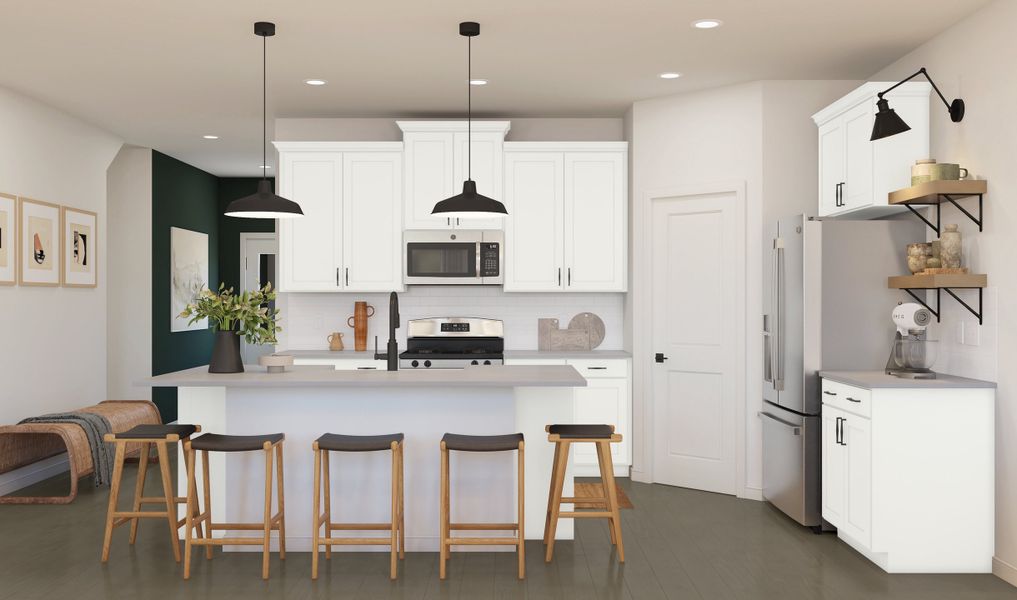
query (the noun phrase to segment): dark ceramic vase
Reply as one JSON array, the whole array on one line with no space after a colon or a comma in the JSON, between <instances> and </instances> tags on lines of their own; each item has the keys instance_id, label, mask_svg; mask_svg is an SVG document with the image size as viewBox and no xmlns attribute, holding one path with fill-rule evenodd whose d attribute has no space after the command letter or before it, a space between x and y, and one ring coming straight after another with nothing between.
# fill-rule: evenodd
<instances>
[{"instance_id":1,"label":"dark ceramic vase","mask_svg":"<svg viewBox=\"0 0 1017 600\"><path fill-rule=\"evenodd\" d=\"M213 349L209 367L209 373L239 373L244 372L244 368L240 348L240 337L236 331L216 331Z\"/></svg>"}]
</instances>

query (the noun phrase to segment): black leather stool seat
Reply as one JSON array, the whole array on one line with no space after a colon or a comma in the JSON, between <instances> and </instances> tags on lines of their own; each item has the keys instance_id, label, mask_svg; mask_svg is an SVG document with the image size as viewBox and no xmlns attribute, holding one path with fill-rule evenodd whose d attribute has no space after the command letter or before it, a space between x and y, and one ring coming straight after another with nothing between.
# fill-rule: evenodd
<instances>
[{"instance_id":1,"label":"black leather stool seat","mask_svg":"<svg viewBox=\"0 0 1017 600\"><path fill-rule=\"evenodd\" d=\"M613 435L612 426L601 424L553 424L548 428L548 433L558 435L562 438L569 439L584 438L588 439L593 438L609 438Z\"/></svg>"},{"instance_id":2,"label":"black leather stool seat","mask_svg":"<svg viewBox=\"0 0 1017 600\"><path fill-rule=\"evenodd\" d=\"M158 424L141 424L134 427L129 430L114 434L117 439L143 439L164 438L170 435L176 435L180 438L186 438L198 431L195 425L179 424L164 425Z\"/></svg>"},{"instance_id":3,"label":"black leather stool seat","mask_svg":"<svg viewBox=\"0 0 1017 600\"><path fill-rule=\"evenodd\" d=\"M273 444L284 439L284 433L246 436L215 434L210 433L202 435L194 439L191 443L192 448L196 450L227 452L250 451L261 450L266 442Z\"/></svg>"},{"instance_id":4,"label":"black leather stool seat","mask_svg":"<svg viewBox=\"0 0 1017 600\"><path fill-rule=\"evenodd\" d=\"M442 439L448 450L480 452L491 452L517 450L519 443L523 441L524 437L522 433L480 436L445 433Z\"/></svg>"},{"instance_id":5,"label":"black leather stool seat","mask_svg":"<svg viewBox=\"0 0 1017 600\"><path fill-rule=\"evenodd\" d=\"M346 435L327 433L317 439L318 446L321 450L352 452L360 452L390 450L393 442L398 443L403 441L405 435L401 433L367 436Z\"/></svg>"}]
</instances>

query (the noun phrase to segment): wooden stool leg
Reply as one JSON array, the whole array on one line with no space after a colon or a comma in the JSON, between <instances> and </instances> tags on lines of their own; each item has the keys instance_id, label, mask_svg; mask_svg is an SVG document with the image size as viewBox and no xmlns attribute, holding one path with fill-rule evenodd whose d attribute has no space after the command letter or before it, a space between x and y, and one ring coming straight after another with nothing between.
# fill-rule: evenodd
<instances>
[{"instance_id":1,"label":"wooden stool leg","mask_svg":"<svg viewBox=\"0 0 1017 600\"><path fill-rule=\"evenodd\" d=\"M394 581L397 577L398 537L399 508L398 497L399 493L398 474L398 442L392 442L390 447L391 451L391 495L390 502L391 506L390 529L390 578Z\"/></svg>"},{"instance_id":2,"label":"wooden stool leg","mask_svg":"<svg viewBox=\"0 0 1017 600\"><path fill-rule=\"evenodd\" d=\"M285 513L284 490L283 442L279 441L276 447L277 479L277 507L279 519L278 529L279 533L279 556L280 560L285 560L286 554Z\"/></svg>"},{"instance_id":3,"label":"wooden stool leg","mask_svg":"<svg viewBox=\"0 0 1017 600\"><path fill-rule=\"evenodd\" d=\"M548 542L548 536L550 524L555 486L558 470L559 455L561 451L561 443L556 441L555 445L554 456L552 464L552 471L550 479L547 506L546 510L544 531L543 538L543 542L546 546Z\"/></svg>"},{"instance_id":4,"label":"wooden stool leg","mask_svg":"<svg viewBox=\"0 0 1017 600\"><path fill-rule=\"evenodd\" d=\"M594 442L598 463L598 468L601 478L601 491L603 499L603 510L610 513L610 501L611 491L608 484L608 479L605 473L607 468L613 469L613 466L606 467L604 455L602 450L608 442ZM608 517L609 538L612 546L616 545L616 533L612 519L612 517ZM610 451L608 445L608 457Z\"/></svg>"},{"instance_id":5,"label":"wooden stool leg","mask_svg":"<svg viewBox=\"0 0 1017 600\"><path fill-rule=\"evenodd\" d=\"M102 562L107 562L109 557L114 518L113 515L116 512L123 469L126 443L116 442L116 447L114 461L114 470L112 475L111 488L109 497L108 508L101 558Z\"/></svg>"},{"instance_id":6,"label":"wooden stool leg","mask_svg":"<svg viewBox=\"0 0 1017 600\"><path fill-rule=\"evenodd\" d=\"M564 481L566 472L570 446L571 442L565 441L560 442L561 447L556 461L557 465L555 477L553 481L553 496L551 502L551 513L549 523L547 539L547 545L545 557L545 562L551 562L555 543L556 530L559 518Z\"/></svg>"},{"instance_id":7,"label":"wooden stool leg","mask_svg":"<svg viewBox=\"0 0 1017 600\"><path fill-rule=\"evenodd\" d=\"M319 545L319 532L321 524L320 514L321 480L321 452L316 441L313 445L314 457L314 488L313 509L312 556L312 580L317 579L318 575Z\"/></svg>"},{"instance_id":8,"label":"wooden stool leg","mask_svg":"<svg viewBox=\"0 0 1017 600\"><path fill-rule=\"evenodd\" d=\"M148 442L141 443L135 489L135 494L132 511L136 513L141 511L142 505L141 500L144 494L144 489L151 446ZM136 541L140 518L136 517L131 520L129 544L134 545ZM166 495L171 495L168 491ZM179 563L179 555L177 559Z\"/></svg>"},{"instance_id":9,"label":"wooden stool leg","mask_svg":"<svg viewBox=\"0 0 1017 600\"><path fill-rule=\"evenodd\" d=\"M262 578L267 580L269 576L270 542L272 513L271 510L272 501L273 457L270 443L266 442L263 447L265 459L265 489L264 498L263 537Z\"/></svg>"},{"instance_id":10,"label":"wooden stool leg","mask_svg":"<svg viewBox=\"0 0 1017 600\"><path fill-rule=\"evenodd\" d=\"M525 579L525 535L524 531L525 513L525 493L524 482L525 478L524 471L524 442L521 441L518 446L517 489L517 501L518 507L517 511L518 543L517 547L518 561L518 575L519 579Z\"/></svg>"},{"instance_id":11,"label":"wooden stool leg","mask_svg":"<svg viewBox=\"0 0 1017 600\"><path fill-rule=\"evenodd\" d=\"M177 520L177 508L175 500L175 489L172 484L169 463L169 454L165 442L157 442L156 446L160 464L160 472L165 501L165 509L167 513L167 521L169 529L169 535L175 561L179 563L181 559L179 544L179 538Z\"/></svg>"},{"instance_id":12,"label":"wooden stool leg","mask_svg":"<svg viewBox=\"0 0 1017 600\"><path fill-rule=\"evenodd\" d=\"M443 441L440 446L441 457L440 478L440 532L439 536L440 550L440 562L439 573L441 581L446 578L446 562L450 548L446 543L448 538L450 513L449 506L450 487L449 476L449 451Z\"/></svg>"},{"instance_id":13,"label":"wooden stool leg","mask_svg":"<svg viewBox=\"0 0 1017 600\"><path fill-rule=\"evenodd\" d=\"M187 474L187 485L185 527L185 538L184 567L183 578L186 580L190 578L190 569L192 546L192 531L194 524L194 508L197 501L196 495L195 468L195 452L188 441L185 445L185 451Z\"/></svg>"},{"instance_id":14,"label":"wooden stool leg","mask_svg":"<svg viewBox=\"0 0 1017 600\"><path fill-rule=\"evenodd\" d=\"M211 502L210 479L209 453L206 449L201 452L202 471L203 501L205 509L209 516L208 521L204 523L205 526L203 531L201 530L202 524L201 520L198 521L199 534L206 540L211 540L212 536L211 517ZM213 550L212 545L205 545L205 554L206 560L211 560L213 555ZM195 503L195 511L197 515L202 514L197 502Z\"/></svg>"},{"instance_id":15,"label":"wooden stool leg","mask_svg":"<svg viewBox=\"0 0 1017 600\"><path fill-rule=\"evenodd\" d=\"M322 477L324 492L324 512L323 521L325 529L325 539L332 539L331 514L330 483L330 454L327 450L322 453ZM327 561L332 557L332 544L325 544L325 557Z\"/></svg>"},{"instance_id":16,"label":"wooden stool leg","mask_svg":"<svg viewBox=\"0 0 1017 600\"><path fill-rule=\"evenodd\" d=\"M624 563L624 549L622 537L620 513L617 496L617 488L613 470L613 461L611 453L610 443L596 443L597 448L605 494L611 516L609 520L613 541L616 545L620 563Z\"/></svg>"},{"instance_id":17,"label":"wooden stool leg","mask_svg":"<svg viewBox=\"0 0 1017 600\"><path fill-rule=\"evenodd\" d=\"M399 519L399 559L405 559L405 530L404 507L404 442L400 442L398 451L399 461L398 465L399 469L398 479L399 487L398 505Z\"/></svg>"}]
</instances>

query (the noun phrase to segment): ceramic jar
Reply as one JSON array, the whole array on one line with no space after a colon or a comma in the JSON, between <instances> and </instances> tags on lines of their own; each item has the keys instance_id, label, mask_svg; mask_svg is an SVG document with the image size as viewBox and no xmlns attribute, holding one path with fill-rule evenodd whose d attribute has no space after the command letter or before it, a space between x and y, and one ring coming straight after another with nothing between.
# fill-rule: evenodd
<instances>
[{"instance_id":1,"label":"ceramic jar","mask_svg":"<svg viewBox=\"0 0 1017 600\"><path fill-rule=\"evenodd\" d=\"M911 185L913 186L933 180L932 172L936 164L936 159L919 159L911 168Z\"/></svg>"},{"instance_id":2,"label":"ceramic jar","mask_svg":"<svg viewBox=\"0 0 1017 600\"><path fill-rule=\"evenodd\" d=\"M914 243L907 245L907 262L909 270L914 274L921 273L927 266L927 261L932 253L932 248L930 243Z\"/></svg>"},{"instance_id":3,"label":"ceramic jar","mask_svg":"<svg viewBox=\"0 0 1017 600\"><path fill-rule=\"evenodd\" d=\"M958 230L958 225L954 224L950 224L945 227L940 237L940 253L943 267L948 268L960 268L962 263L962 241L961 234Z\"/></svg>"}]
</instances>

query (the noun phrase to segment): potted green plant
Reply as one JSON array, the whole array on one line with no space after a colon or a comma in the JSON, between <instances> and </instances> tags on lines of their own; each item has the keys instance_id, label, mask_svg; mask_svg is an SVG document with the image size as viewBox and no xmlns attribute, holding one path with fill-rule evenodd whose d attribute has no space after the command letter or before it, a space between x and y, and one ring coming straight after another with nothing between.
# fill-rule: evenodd
<instances>
[{"instance_id":1,"label":"potted green plant","mask_svg":"<svg viewBox=\"0 0 1017 600\"><path fill-rule=\"evenodd\" d=\"M180 313L180 318L189 318L191 324L207 317L209 325L215 330L215 339L209 367L209 373L239 373L244 371L240 348L240 335L250 344L276 344L276 333L282 329L277 325L278 309L269 308L271 301L275 300L276 294L270 283L261 289L235 295L233 289L220 284L218 293L206 288Z\"/></svg>"}]
</instances>

